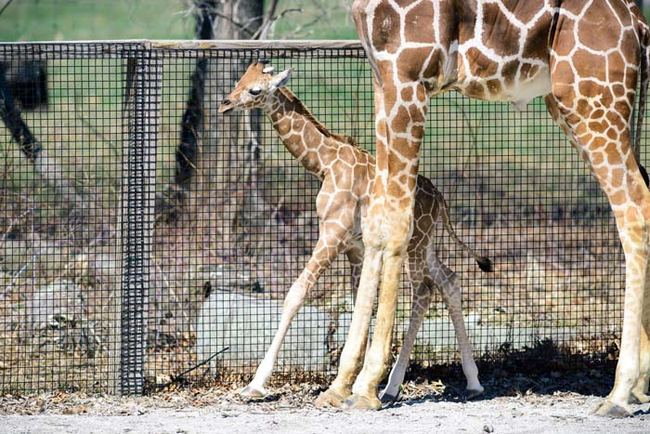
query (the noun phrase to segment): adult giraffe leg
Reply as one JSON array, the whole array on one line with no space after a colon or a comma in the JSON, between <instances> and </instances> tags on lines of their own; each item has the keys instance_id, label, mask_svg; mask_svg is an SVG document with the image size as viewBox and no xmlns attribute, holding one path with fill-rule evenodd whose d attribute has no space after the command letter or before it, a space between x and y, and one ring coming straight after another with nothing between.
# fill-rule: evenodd
<instances>
[{"instance_id":1,"label":"adult giraffe leg","mask_svg":"<svg viewBox=\"0 0 650 434\"><path fill-rule=\"evenodd\" d=\"M319 238L312 254L305 268L291 287L284 301L280 323L273 340L264 358L258 367L254 378L245 388L240 391L241 395L250 398L260 398L267 395L265 385L272 373L283 342L295 316L304 303L306 296L325 270L329 268L342 250L344 240L347 235L348 230L344 228L337 222L323 222L321 228Z\"/></svg>"},{"instance_id":2,"label":"adult giraffe leg","mask_svg":"<svg viewBox=\"0 0 650 434\"><path fill-rule=\"evenodd\" d=\"M613 102L614 90L590 82L580 87L580 93L600 95L590 101L576 94L572 85L563 85L554 80L553 95L547 96L546 100L549 111L579 151L607 196L615 217L619 235L625 255L626 270L623 331L614 387L606 400L595 409L596 414L614 417L622 417L631 415L628 405L632 391L639 379L640 366L641 336L648 255L648 223L650 219L650 193L645 185L630 146L630 122L633 99L625 94L625 100ZM580 65L581 68L600 68L604 65ZM629 81L636 83L636 74L630 74ZM554 65L551 70L561 70L560 66Z\"/></svg>"},{"instance_id":3,"label":"adult giraffe leg","mask_svg":"<svg viewBox=\"0 0 650 434\"><path fill-rule=\"evenodd\" d=\"M598 414L615 417L622 417L631 415L628 405L633 391L640 379L644 382L644 377L640 375L643 365L647 365L647 360L642 363L640 355L647 343L643 343L642 334L644 281L646 268L648 259L648 213L635 209L626 214L639 214L636 221L629 222L625 217L617 219L619 233L625 254L626 264L626 278L623 323L620 352L616 372L614 388L603 403L594 411Z\"/></svg>"},{"instance_id":4,"label":"adult giraffe leg","mask_svg":"<svg viewBox=\"0 0 650 434\"><path fill-rule=\"evenodd\" d=\"M387 67L388 73L383 77L382 106L386 119L384 130L378 129L377 154L377 169L370 210L370 223L364 232L364 243L373 244L382 252L381 286L379 292L376 324L372 340L363 368L353 386L353 394L346 402L346 407L361 409L380 409L381 403L377 396L377 388L386 371L391 346L398 291L403 259L412 231L414 198L418 166L418 154L423 135L428 99L425 85L418 82L393 84L392 68ZM365 285L362 277L361 288Z\"/></svg>"},{"instance_id":5,"label":"adult giraffe leg","mask_svg":"<svg viewBox=\"0 0 650 434\"><path fill-rule=\"evenodd\" d=\"M362 367L368 341L371 318L377 291L382 262L382 253L380 241L371 234L378 234L380 223L377 214L381 209L375 201L375 192L378 182L376 177L373 187L370 206L366 218L367 224L363 231L364 250L363 263L352 319L346 341L341 354L338 373L335 379L327 390L321 393L315 402L315 406L322 407L326 406L339 407L351 394L352 385ZM375 80L375 93L376 127L377 131L386 131L385 111L383 110L382 91ZM378 144L381 139L378 134ZM382 136L385 141L385 132Z\"/></svg>"},{"instance_id":6,"label":"adult giraffe leg","mask_svg":"<svg viewBox=\"0 0 650 434\"><path fill-rule=\"evenodd\" d=\"M391 345L397 299L397 294L402 266L402 256L399 252L400 248L399 244L387 248L380 257L383 261L383 265L379 293L376 325L370 346L366 355L364 365L352 389L353 395L346 400L346 407L361 409L378 409L382 406L377 396L377 387L386 370ZM393 233L404 233L408 236L408 229L398 226ZM364 287L363 274L358 298L361 299L361 292ZM358 299L355 309L355 314L359 303Z\"/></svg>"},{"instance_id":7,"label":"adult giraffe leg","mask_svg":"<svg viewBox=\"0 0 650 434\"><path fill-rule=\"evenodd\" d=\"M418 332L425 316L429 309L431 301L432 289L433 282L429 279L425 279L425 275L428 275L428 267L426 263L426 249L422 248L418 249L408 250L407 272L413 293L409 326L406 334L398 357L390 373L387 385L379 396L380 400L384 403L390 403L395 401L399 394L399 389L404 380L405 374Z\"/></svg>"},{"instance_id":8,"label":"adult giraffe leg","mask_svg":"<svg viewBox=\"0 0 650 434\"><path fill-rule=\"evenodd\" d=\"M641 335L639 362L639 378L631 393L631 401L634 403L646 403L650 402L650 397L648 394L648 389L650 377L650 287L649 283L650 263L646 272L646 284L643 305L643 311Z\"/></svg>"}]
</instances>

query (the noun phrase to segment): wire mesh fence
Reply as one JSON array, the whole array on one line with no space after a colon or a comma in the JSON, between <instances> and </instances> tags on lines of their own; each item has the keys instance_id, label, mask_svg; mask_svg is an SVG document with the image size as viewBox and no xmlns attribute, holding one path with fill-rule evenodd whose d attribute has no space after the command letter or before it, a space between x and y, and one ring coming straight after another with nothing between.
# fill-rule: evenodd
<instances>
[{"instance_id":1,"label":"wire mesh fence","mask_svg":"<svg viewBox=\"0 0 650 434\"><path fill-rule=\"evenodd\" d=\"M135 42L0 44L0 108L3 121L0 190L0 388L2 392L76 388L101 392L141 393L146 385L161 384L209 359L191 374L197 380L228 382L249 379L268 348L279 321L283 299L307 262L319 234L315 199L321 184L286 150L268 118L260 111L219 114L217 108L253 60L266 59L278 70L295 69L288 87L332 133L352 135L360 147L374 151L373 93L371 75L362 48L353 42L257 43L247 42L171 43ZM476 355L491 361L550 339L568 353L614 357L622 321L623 257L607 202L585 167L537 100L521 113L508 105L480 103L450 92L432 101L419 170L445 195L458 236L469 246L493 259L495 273L482 274L468 255L453 243L442 227L436 229L438 256L459 275L467 326ZM286 379L319 379L334 372L349 327L353 305L351 272L344 254L323 275L309 294L282 347L275 372ZM455 336L440 297L435 296L418 337L413 363L422 365L457 361ZM394 345L398 347L409 320L411 289L403 278Z\"/></svg>"}]
</instances>

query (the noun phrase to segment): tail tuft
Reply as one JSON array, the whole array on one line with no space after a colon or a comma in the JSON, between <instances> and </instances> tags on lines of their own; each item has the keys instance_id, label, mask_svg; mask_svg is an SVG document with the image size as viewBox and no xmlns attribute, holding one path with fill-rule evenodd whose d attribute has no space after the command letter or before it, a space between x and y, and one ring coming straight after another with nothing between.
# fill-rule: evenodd
<instances>
[{"instance_id":1,"label":"tail tuft","mask_svg":"<svg viewBox=\"0 0 650 434\"><path fill-rule=\"evenodd\" d=\"M480 269L484 272L492 272L494 271L492 262L489 258L485 257L479 257L476 261Z\"/></svg>"}]
</instances>

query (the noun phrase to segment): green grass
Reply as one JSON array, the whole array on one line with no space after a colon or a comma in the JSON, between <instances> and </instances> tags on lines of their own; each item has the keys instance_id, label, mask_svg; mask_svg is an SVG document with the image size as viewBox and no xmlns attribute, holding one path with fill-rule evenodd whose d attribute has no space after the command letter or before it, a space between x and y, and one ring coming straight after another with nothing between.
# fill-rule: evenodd
<instances>
[{"instance_id":1,"label":"green grass","mask_svg":"<svg viewBox=\"0 0 650 434\"><path fill-rule=\"evenodd\" d=\"M181 11L186 7L180 0L122 0L78 1L24 0L12 3L0 17L0 40L9 41L81 40L155 38L166 39L191 37L193 24L190 20L183 18Z\"/></svg>"},{"instance_id":2,"label":"green grass","mask_svg":"<svg viewBox=\"0 0 650 434\"><path fill-rule=\"evenodd\" d=\"M278 21L275 30L275 37L294 39L298 38L307 39L359 39L349 11L352 4L352 0L280 0L278 11L296 8L302 9L302 12L287 13L284 19ZM297 25L302 27L298 32Z\"/></svg>"}]
</instances>

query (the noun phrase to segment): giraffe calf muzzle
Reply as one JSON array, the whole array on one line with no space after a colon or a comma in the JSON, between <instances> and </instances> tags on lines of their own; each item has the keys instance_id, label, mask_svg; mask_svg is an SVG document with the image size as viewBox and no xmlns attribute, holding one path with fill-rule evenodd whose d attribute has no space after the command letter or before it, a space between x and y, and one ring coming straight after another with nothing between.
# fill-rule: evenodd
<instances>
[{"instance_id":1,"label":"giraffe calf muzzle","mask_svg":"<svg viewBox=\"0 0 650 434\"><path fill-rule=\"evenodd\" d=\"M233 104L232 103L229 99L224 99L220 105L219 108L219 113L224 114L229 112L233 110L234 108Z\"/></svg>"}]
</instances>

